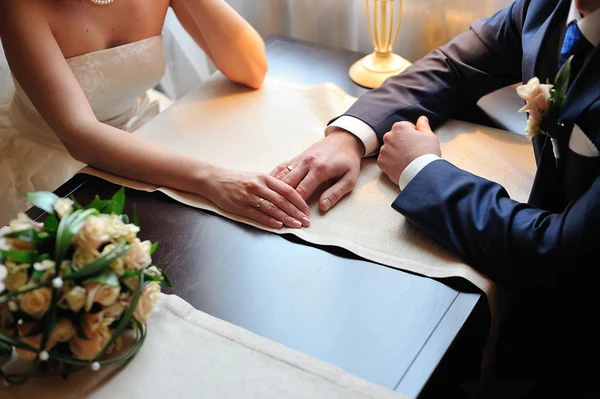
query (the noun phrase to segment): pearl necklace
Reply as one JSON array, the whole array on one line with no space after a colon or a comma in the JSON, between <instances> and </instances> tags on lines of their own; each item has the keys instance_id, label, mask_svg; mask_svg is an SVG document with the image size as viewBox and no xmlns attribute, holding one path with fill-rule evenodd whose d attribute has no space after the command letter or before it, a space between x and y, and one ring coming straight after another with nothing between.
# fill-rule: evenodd
<instances>
[{"instance_id":1,"label":"pearl necklace","mask_svg":"<svg viewBox=\"0 0 600 399\"><path fill-rule=\"evenodd\" d=\"M106 5L111 3L115 0L88 0L91 2L95 4L102 5Z\"/></svg>"}]
</instances>

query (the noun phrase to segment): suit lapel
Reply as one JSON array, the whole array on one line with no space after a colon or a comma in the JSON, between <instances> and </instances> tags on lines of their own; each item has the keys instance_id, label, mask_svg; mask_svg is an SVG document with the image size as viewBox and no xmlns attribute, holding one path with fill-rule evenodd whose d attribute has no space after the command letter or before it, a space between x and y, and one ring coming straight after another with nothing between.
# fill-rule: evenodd
<instances>
[{"instance_id":1,"label":"suit lapel","mask_svg":"<svg viewBox=\"0 0 600 399\"><path fill-rule=\"evenodd\" d=\"M596 47L571 85L567 93L567 97L561 118L565 123L570 125L574 123L579 115L589 107L594 101L598 100L600 93L600 48Z\"/></svg>"},{"instance_id":2,"label":"suit lapel","mask_svg":"<svg viewBox=\"0 0 600 399\"><path fill-rule=\"evenodd\" d=\"M524 47L523 64L523 80L525 83L534 76L538 77L543 84L548 79L554 80L558 58L558 45L559 33L558 24L566 19L570 2L563 0L558 3L549 17L539 14L534 16L534 18L545 18L540 27L530 39L525 37L522 39L527 42Z\"/></svg>"}]
</instances>

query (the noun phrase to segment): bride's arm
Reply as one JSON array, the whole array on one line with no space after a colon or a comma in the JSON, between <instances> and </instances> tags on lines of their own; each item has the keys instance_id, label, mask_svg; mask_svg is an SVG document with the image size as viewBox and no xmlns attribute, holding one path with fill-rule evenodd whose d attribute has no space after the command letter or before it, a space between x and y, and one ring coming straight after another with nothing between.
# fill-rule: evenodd
<instances>
[{"instance_id":1,"label":"bride's arm","mask_svg":"<svg viewBox=\"0 0 600 399\"><path fill-rule=\"evenodd\" d=\"M217 68L227 77L236 82L255 88L261 88L268 67L267 62L264 42L260 36L248 22L242 17L224 0L171 0L171 6L183 27L212 60Z\"/></svg>"},{"instance_id":2,"label":"bride's arm","mask_svg":"<svg viewBox=\"0 0 600 399\"><path fill-rule=\"evenodd\" d=\"M14 75L40 114L61 140L72 156L80 161L115 174L141 181L202 195L227 211L250 218L268 226L276 228L282 227L282 222L291 227L298 227L294 220L302 220L309 208L293 189L288 190L273 179L260 175L231 171L169 150L134 135L100 122L96 118L81 87L69 67L45 19L25 2L19 1L0 3L0 35L9 65ZM270 201L263 213L254 207L260 196Z\"/></svg>"}]
</instances>

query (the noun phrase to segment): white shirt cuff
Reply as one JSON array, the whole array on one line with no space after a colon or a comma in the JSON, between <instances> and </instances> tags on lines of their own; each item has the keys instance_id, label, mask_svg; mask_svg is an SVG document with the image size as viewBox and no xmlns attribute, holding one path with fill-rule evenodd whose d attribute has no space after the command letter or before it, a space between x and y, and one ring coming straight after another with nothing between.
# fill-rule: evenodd
<instances>
[{"instance_id":1,"label":"white shirt cuff","mask_svg":"<svg viewBox=\"0 0 600 399\"><path fill-rule=\"evenodd\" d=\"M364 157L372 156L379 148L379 142L376 133L369 125L357 118L345 115L337 119L326 128L325 132L325 136L331 133L336 128L340 128L349 132L361 140L365 148L365 153Z\"/></svg>"},{"instance_id":2,"label":"white shirt cuff","mask_svg":"<svg viewBox=\"0 0 600 399\"><path fill-rule=\"evenodd\" d=\"M405 169L402 173L399 180L399 184L400 190L403 190L414 177L426 166L430 163L437 160L442 159L436 155L432 154L425 154L413 160Z\"/></svg>"}]
</instances>

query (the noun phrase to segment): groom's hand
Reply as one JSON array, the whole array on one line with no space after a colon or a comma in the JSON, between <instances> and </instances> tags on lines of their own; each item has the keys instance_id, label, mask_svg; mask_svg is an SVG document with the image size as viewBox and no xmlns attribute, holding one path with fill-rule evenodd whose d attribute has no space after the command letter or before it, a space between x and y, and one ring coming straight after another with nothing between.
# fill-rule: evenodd
<instances>
[{"instance_id":1,"label":"groom's hand","mask_svg":"<svg viewBox=\"0 0 600 399\"><path fill-rule=\"evenodd\" d=\"M307 200L321 184L329 181L333 183L320 197L319 206L322 211L326 212L355 187L360 170L360 163L365 150L361 141L355 136L343 130L336 130L291 160L283 163L276 167L270 174L295 188L303 199Z\"/></svg>"},{"instance_id":2,"label":"groom's hand","mask_svg":"<svg viewBox=\"0 0 600 399\"><path fill-rule=\"evenodd\" d=\"M432 131L427 117L421 116L417 121L416 126L409 122L399 122L394 124L391 131L382 136L384 144L380 149L377 163L380 169L389 177L391 181L398 185L402 173L413 160L423 155L430 154L434 154L441 157L441 149L439 139Z\"/></svg>"}]
</instances>

